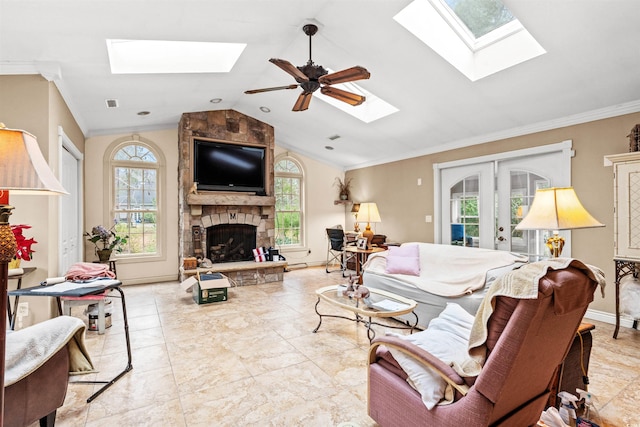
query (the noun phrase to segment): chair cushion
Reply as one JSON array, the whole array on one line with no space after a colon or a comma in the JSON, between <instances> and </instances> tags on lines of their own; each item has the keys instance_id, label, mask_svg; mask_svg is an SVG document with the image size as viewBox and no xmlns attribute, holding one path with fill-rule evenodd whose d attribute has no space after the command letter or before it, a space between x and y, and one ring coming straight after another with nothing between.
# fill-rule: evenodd
<instances>
[{"instance_id":1,"label":"chair cushion","mask_svg":"<svg viewBox=\"0 0 640 427\"><path fill-rule=\"evenodd\" d=\"M469 359L467 348L470 333L474 317L457 304L449 302L446 307L438 317L431 320L427 329L418 333L406 336L390 333L389 334L402 338L424 349L445 363L451 365L456 364L462 367ZM390 352L408 376L407 382L421 394L423 403L430 410L443 399L450 401L453 397L452 390L447 390L447 383L435 372L412 357L391 347Z\"/></svg>"}]
</instances>

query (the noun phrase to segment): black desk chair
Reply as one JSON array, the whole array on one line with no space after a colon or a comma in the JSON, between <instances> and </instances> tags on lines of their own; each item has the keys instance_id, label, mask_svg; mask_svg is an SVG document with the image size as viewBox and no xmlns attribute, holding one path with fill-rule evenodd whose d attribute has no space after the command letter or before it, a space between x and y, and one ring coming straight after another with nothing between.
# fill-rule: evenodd
<instances>
[{"instance_id":1,"label":"black desk chair","mask_svg":"<svg viewBox=\"0 0 640 427\"><path fill-rule=\"evenodd\" d=\"M343 229L339 228L327 228L326 230L328 238L328 245L326 267L326 272L329 273L338 271L342 271L343 277L345 277L344 273L347 268L347 261L353 256L346 253L344 249L349 244L355 244L355 242L346 243L345 236ZM339 269L330 270L330 266L337 264L340 266Z\"/></svg>"}]
</instances>

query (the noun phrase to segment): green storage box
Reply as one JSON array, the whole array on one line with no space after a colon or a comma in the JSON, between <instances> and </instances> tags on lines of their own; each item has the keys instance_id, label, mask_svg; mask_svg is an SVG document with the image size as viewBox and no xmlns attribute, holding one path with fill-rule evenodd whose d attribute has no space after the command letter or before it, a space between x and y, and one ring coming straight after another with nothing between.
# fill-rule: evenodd
<instances>
[{"instance_id":1,"label":"green storage box","mask_svg":"<svg viewBox=\"0 0 640 427\"><path fill-rule=\"evenodd\" d=\"M194 284L192 288L192 293L194 301L199 304L204 304L225 301L228 299L227 289L230 285L228 278L220 273L208 273L204 274L197 273L198 283Z\"/></svg>"}]
</instances>

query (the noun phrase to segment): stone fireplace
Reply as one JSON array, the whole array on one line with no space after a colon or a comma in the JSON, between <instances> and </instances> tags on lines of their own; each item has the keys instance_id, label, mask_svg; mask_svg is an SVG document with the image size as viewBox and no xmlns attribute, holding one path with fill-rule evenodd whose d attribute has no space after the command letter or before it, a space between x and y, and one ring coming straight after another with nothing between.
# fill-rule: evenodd
<instances>
[{"instance_id":1,"label":"stone fireplace","mask_svg":"<svg viewBox=\"0 0 640 427\"><path fill-rule=\"evenodd\" d=\"M232 110L183 113L179 126L179 184L180 242L181 266L185 257L205 256L215 262L213 270L223 272L239 285L253 284L282 279L285 263L254 263L251 251L254 247L271 247L275 245L275 198L273 194L273 167L274 131L272 126ZM266 147L266 195L257 195L253 193L205 191L194 190L193 173L193 138L244 144ZM230 231L239 234L235 236L228 235Z\"/></svg>"}]
</instances>

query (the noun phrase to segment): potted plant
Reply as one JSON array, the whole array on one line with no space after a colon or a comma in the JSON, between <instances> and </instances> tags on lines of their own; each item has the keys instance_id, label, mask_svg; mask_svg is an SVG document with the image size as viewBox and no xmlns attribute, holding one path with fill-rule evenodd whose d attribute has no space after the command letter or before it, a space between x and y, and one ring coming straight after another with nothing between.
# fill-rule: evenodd
<instances>
[{"instance_id":1,"label":"potted plant","mask_svg":"<svg viewBox=\"0 0 640 427\"><path fill-rule=\"evenodd\" d=\"M109 260L113 251L120 252L122 251L122 245L127 243L128 236L121 236L117 235L113 228L107 229L101 225L93 227L90 233L86 232L83 234L86 236L88 241L92 242L95 246L96 254L101 262L105 262Z\"/></svg>"},{"instance_id":2,"label":"potted plant","mask_svg":"<svg viewBox=\"0 0 640 427\"><path fill-rule=\"evenodd\" d=\"M340 200L348 200L350 196L351 187L352 179L350 178L341 179L340 177L336 177L336 186L338 187Z\"/></svg>"},{"instance_id":3,"label":"potted plant","mask_svg":"<svg viewBox=\"0 0 640 427\"><path fill-rule=\"evenodd\" d=\"M23 230L32 228L28 225L20 224L22 225L10 225L15 238L17 246L17 250L15 256L9 264L9 269L19 268L21 260L29 261L32 259L32 255L35 251L31 248L33 244L38 243L32 238L26 238L23 234Z\"/></svg>"}]
</instances>

